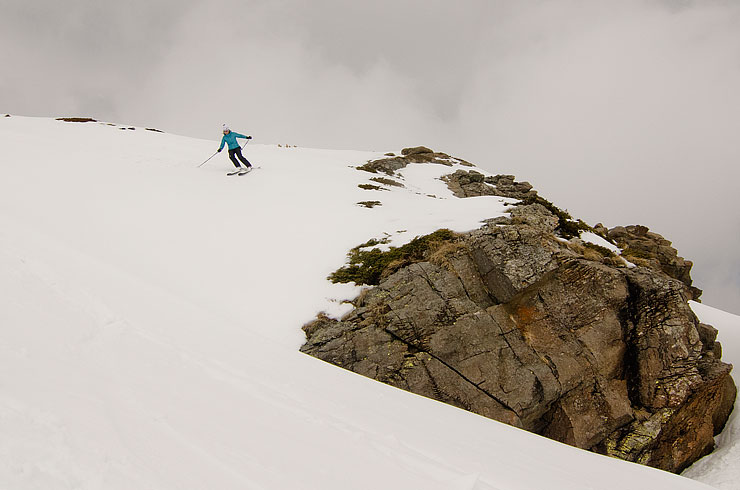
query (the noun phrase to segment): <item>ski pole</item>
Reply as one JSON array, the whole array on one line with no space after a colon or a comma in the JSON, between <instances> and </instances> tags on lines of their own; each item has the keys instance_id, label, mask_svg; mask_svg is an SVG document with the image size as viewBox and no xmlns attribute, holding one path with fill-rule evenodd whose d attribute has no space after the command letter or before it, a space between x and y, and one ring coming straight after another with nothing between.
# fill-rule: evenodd
<instances>
[{"instance_id":1,"label":"ski pole","mask_svg":"<svg viewBox=\"0 0 740 490\"><path fill-rule=\"evenodd\" d=\"M216 152L203 162L196 167L200 167L206 163L218 153L218 151Z\"/></svg>"}]
</instances>

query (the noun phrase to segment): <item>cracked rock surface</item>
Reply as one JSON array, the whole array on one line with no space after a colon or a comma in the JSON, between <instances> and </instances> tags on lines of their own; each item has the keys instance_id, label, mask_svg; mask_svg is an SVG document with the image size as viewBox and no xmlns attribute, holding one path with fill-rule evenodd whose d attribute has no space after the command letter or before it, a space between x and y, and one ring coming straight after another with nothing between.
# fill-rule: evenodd
<instances>
[{"instance_id":1,"label":"cracked rock surface","mask_svg":"<svg viewBox=\"0 0 740 490\"><path fill-rule=\"evenodd\" d=\"M647 227L640 225L631 225L627 227L619 226L606 231L608 237L624 250L629 259L637 264L660 271L683 282L687 286L693 300L698 300L703 291L693 286L690 273L693 263L679 256L677 251L667 239L660 235L651 231Z\"/></svg>"},{"instance_id":2,"label":"cracked rock surface","mask_svg":"<svg viewBox=\"0 0 740 490\"><path fill-rule=\"evenodd\" d=\"M617 267L607 260L597 260L553 235L557 219L539 204L517 207L510 221L491 223L476 231L461 235L455 244L423 260L401 268L355 299L355 309L339 321L322 316L303 327L308 338L301 351L374 379L576 446L678 473L714 447L713 437L726 422L735 399L735 385L730 376L731 366L722 362L714 328L699 323L687 304L692 292L684 282L647 267Z\"/></svg>"}]
</instances>

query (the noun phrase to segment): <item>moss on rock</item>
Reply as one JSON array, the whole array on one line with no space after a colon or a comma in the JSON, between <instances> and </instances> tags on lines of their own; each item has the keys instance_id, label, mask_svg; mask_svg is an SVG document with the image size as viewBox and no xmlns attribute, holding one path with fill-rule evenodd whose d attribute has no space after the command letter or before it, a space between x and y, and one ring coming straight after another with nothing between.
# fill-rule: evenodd
<instances>
[{"instance_id":1,"label":"moss on rock","mask_svg":"<svg viewBox=\"0 0 740 490\"><path fill-rule=\"evenodd\" d=\"M401 268L410 264L426 260L432 253L443 245L456 241L459 236L448 229L440 229L428 235L417 237L410 242L400 247L392 247L386 251L382 251L377 248L367 248L374 247L382 243L376 240L369 241L352 249L348 255L349 264L332 273L329 278L332 282L339 283L355 282L357 284L378 285L381 279Z\"/></svg>"}]
</instances>

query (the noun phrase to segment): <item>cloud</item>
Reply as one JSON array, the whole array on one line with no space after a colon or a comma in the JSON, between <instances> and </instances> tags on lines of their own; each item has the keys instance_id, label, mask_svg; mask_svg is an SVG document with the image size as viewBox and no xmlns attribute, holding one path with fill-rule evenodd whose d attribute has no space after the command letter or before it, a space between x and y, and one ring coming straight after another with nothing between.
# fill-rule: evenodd
<instances>
[{"instance_id":1,"label":"cloud","mask_svg":"<svg viewBox=\"0 0 740 490\"><path fill-rule=\"evenodd\" d=\"M114 2L83 0L25 2L12 0L1 0L3 14L0 18L0 64L3 68L3 76L0 80L0 104L6 111L32 115L95 112L101 117L116 117L128 101L137 95L133 87L159 64L170 45L169 31L187 9L175 0ZM127 115L125 110L120 112L121 117Z\"/></svg>"},{"instance_id":2,"label":"cloud","mask_svg":"<svg viewBox=\"0 0 740 490\"><path fill-rule=\"evenodd\" d=\"M740 313L735 293L740 287L738 181L740 101L740 3L729 1L627 0L623 1L533 0L527 2L418 0L363 2L332 0L198 0L112 3L87 0L21 2L4 0L0 31L0 64L6 69L0 81L0 106L4 111L40 115L78 114L155 127L183 134L216 139L222 122L256 135L259 140L319 147L389 150L419 143L466 158L493 172L510 173L531 181L545 196L591 223L602 221L608 225L643 223L674 241L681 254L695 261L694 276L707 302Z\"/></svg>"}]
</instances>

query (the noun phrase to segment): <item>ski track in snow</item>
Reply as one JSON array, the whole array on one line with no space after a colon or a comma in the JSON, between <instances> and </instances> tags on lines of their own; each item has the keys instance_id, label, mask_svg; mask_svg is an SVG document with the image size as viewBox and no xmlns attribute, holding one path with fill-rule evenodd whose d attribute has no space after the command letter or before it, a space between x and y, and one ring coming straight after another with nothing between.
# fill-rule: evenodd
<instances>
[{"instance_id":1,"label":"ski track in snow","mask_svg":"<svg viewBox=\"0 0 740 490\"><path fill-rule=\"evenodd\" d=\"M693 489L710 488L696 481L581 451L355 375L297 352L304 337L299 327L320 311L341 316L360 287L330 284L325 277L343 264L347 250L372 238L388 237L395 246L444 226L463 232L506 211L505 198L456 199L437 178L459 167L415 164L402 171L407 188L368 192L357 187L373 176L352 168L383 153L281 148L250 143L244 155L262 169L245 179L224 176L231 163L220 155L196 169L219 143L144 131L124 131L100 123L75 124L16 116L0 119L0 369L0 489L345 489L412 488L466 490L660 488ZM731 459L718 457L701 475L726 474ZM379 200L382 206L367 210L356 202Z\"/></svg>"}]
</instances>

